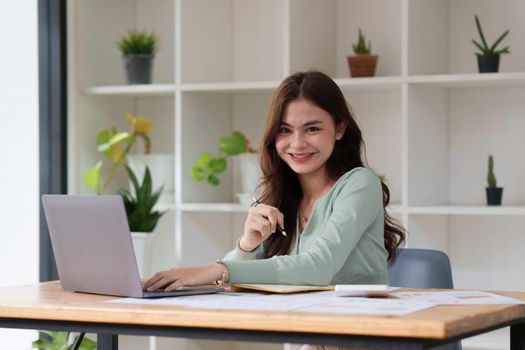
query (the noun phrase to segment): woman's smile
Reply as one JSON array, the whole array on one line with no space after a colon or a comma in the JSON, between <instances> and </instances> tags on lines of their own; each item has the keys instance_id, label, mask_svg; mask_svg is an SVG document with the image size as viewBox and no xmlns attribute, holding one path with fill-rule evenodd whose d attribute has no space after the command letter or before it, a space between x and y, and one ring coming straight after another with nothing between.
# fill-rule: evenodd
<instances>
[{"instance_id":1,"label":"woman's smile","mask_svg":"<svg viewBox=\"0 0 525 350\"><path fill-rule=\"evenodd\" d=\"M315 153L289 153L290 156L293 161L299 163L304 163L308 161L313 157Z\"/></svg>"}]
</instances>

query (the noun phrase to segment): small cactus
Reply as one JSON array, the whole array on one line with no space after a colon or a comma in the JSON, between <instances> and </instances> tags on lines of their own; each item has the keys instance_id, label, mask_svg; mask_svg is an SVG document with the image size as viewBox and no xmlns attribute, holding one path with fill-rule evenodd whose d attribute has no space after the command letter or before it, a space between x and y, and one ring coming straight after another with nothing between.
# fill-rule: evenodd
<instances>
[{"instance_id":1,"label":"small cactus","mask_svg":"<svg viewBox=\"0 0 525 350\"><path fill-rule=\"evenodd\" d=\"M369 39L368 43L368 47L366 44L366 40L360 28L359 29L359 36L357 44L352 44L353 50L355 54L360 55L369 55L371 52L371 43Z\"/></svg>"},{"instance_id":2,"label":"small cactus","mask_svg":"<svg viewBox=\"0 0 525 350\"><path fill-rule=\"evenodd\" d=\"M488 162L488 172L487 176L488 186L489 188L493 188L497 187L497 183L495 175L493 171L493 156L491 155L489 155Z\"/></svg>"}]
</instances>

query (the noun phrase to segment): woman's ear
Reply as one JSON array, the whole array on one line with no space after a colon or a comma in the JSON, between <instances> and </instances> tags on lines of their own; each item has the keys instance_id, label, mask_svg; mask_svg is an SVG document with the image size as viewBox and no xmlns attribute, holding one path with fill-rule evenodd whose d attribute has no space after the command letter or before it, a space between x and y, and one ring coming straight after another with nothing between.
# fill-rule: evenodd
<instances>
[{"instance_id":1,"label":"woman's ear","mask_svg":"<svg viewBox=\"0 0 525 350\"><path fill-rule=\"evenodd\" d=\"M336 130L336 140L340 140L344 135L346 128L346 123L342 122L341 122L337 125Z\"/></svg>"}]
</instances>

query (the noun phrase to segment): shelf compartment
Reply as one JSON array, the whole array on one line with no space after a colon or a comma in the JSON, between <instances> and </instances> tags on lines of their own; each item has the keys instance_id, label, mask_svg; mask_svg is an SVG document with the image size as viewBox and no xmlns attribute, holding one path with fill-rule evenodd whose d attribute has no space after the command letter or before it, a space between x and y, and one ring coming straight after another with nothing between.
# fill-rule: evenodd
<instances>
[{"instance_id":1,"label":"shelf compartment","mask_svg":"<svg viewBox=\"0 0 525 350\"><path fill-rule=\"evenodd\" d=\"M75 49L69 52L69 67L72 71L75 83L81 90L90 86L119 85L125 82L125 69L121 54L116 45L117 41L130 30L136 29L156 32L159 38L159 50L154 59L152 74L152 82L162 84L175 82L174 71L174 16L175 12L173 0L159 0L155 2L155 6L151 6L150 2L146 0L118 0L112 1L95 0L91 1L75 1L73 7L75 19L69 29L69 43Z\"/></svg>"},{"instance_id":2,"label":"shelf compartment","mask_svg":"<svg viewBox=\"0 0 525 350\"><path fill-rule=\"evenodd\" d=\"M401 0L392 1L388 0L331 0L327 1L305 0L290 0L289 66L291 72L317 69L337 78L346 78L350 76L346 57L353 54L352 44L357 42L358 36L358 29L361 28L367 40L372 41L372 53L380 56L376 70L376 76L397 76L401 74L401 23L402 11ZM376 20L381 17L381 21Z\"/></svg>"},{"instance_id":3,"label":"shelf compartment","mask_svg":"<svg viewBox=\"0 0 525 350\"><path fill-rule=\"evenodd\" d=\"M75 109L68 116L68 122L75 128L70 133L69 157L70 164L68 180L70 193L88 193L82 182L82 175L86 170L91 168L100 160L104 159L104 173L108 174L110 161L97 151L96 144L96 138L99 132L104 129L109 129L114 126L119 130L129 130L129 124L126 119L127 113L148 117L153 122L154 127L150 134L152 153L172 153L174 148L174 114L175 104L173 99L169 97L161 97L157 98L145 97L135 98L128 96L103 96L79 95L76 99ZM122 187L128 188L128 182L124 170L121 166L106 192L107 193L116 193ZM142 140L138 140L131 152L143 152Z\"/></svg>"},{"instance_id":4,"label":"shelf compartment","mask_svg":"<svg viewBox=\"0 0 525 350\"><path fill-rule=\"evenodd\" d=\"M514 216L502 215L440 215L427 214L423 215L409 215L407 228L409 234L408 247L415 248L437 249L447 253L451 262L455 288L461 289L508 290L521 290L525 288L525 280L514 277L523 275L525 268L520 254L507 254L516 250L516 244L523 239L523 226L525 222L525 216L521 215Z\"/></svg>"},{"instance_id":5,"label":"shelf compartment","mask_svg":"<svg viewBox=\"0 0 525 350\"><path fill-rule=\"evenodd\" d=\"M447 206L413 206L407 208L408 214L415 215L478 215L482 216L487 215L503 216L507 215L518 216L525 216L525 206L475 206L453 205L449 205Z\"/></svg>"},{"instance_id":6,"label":"shelf compartment","mask_svg":"<svg viewBox=\"0 0 525 350\"><path fill-rule=\"evenodd\" d=\"M505 30L509 29L510 33L498 47L502 48L510 44L511 54L501 55L500 66L500 72L525 72L525 53L519 39L519 34L524 32L525 24L518 14L525 12L525 3L520 0L503 0L499 2L467 0L462 1L448 0L408 0L408 61L409 75L444 74L458 74L478 72L476 54L477 50L471 39L479 40L474 18L475 13L479 16L483 30L490 46Z\"/></svg>"},{"instance_id":7,"label":"shelf compartment","mask_svg":"<svg viewBox=\"0 0 525 350\"><path fill-rule=\"evenodd\" d=\"M267 111L271 98L271 92L246 92L238 93L200 92L182 92L182 128L184 132L181 136L181 149L186 150L181 154L182 178L182 203L193 202L215 203L234 202L237 193L241 192L241 183L238 168L238 159L234 157L227 157L228 166L225 172L218 175L221 182L219 186L208 185L205 181L198 183L193 180L190 175L190 170L195 161L205 151L209 151L215 158L218 154L218 146L220 138L229 134L233 131L240 131L244 133L250 142L252 148L257 149L261 140Z\"/></svg>"},{"instance_id":8,"label":"shelf compartment","mask_svg":"<svg viewBox=\"0 0 525 350\"><path fill-rule=\"evenodd\" d=\"M493 154L495 163L494 171L499 185L505 188L503 196L503 205L520 205L525 202L525 188L521 185L525 164L515 160L524 158L525 140L520 126L523 120L522 112L525 108L525 86L497 87L489 87L480 89L464 88L449 88L437 86L409 86L408 171L408 206L440 206L452 203L459 205L470 205L474 203L485 203L485 194L487 163L488 156Z\"/></svg>"},{"instance_id":9,"label":"shelf compartment","mask_svg":"<svg viewBox=\"0 0 525 350\"><path fill-rule=\"evenodd\" d=\"M261 1L257 0L181 0L181 63L181 82L186 83L195 82L256 81L279 80L285 75L284 61L284 44L285 20L282 14L285 8L285 2L278 0Z\"/></svg>"},{"instance_id":10,"label":"shelf compartment","mask_svg":"<svg viewBox=\"0 0 525 350\"><path fill-rule=\"evenodd\" d=\"M401 160L401 90L375 90L371 91L351 90L344 89L343 92L346 99L353 111L358 125L361 130L363 139L366 146L366 155L369 166L380 175L384 175L391 194L391 201L399 203L401 202Z\"/></svg>"}]
</instances>

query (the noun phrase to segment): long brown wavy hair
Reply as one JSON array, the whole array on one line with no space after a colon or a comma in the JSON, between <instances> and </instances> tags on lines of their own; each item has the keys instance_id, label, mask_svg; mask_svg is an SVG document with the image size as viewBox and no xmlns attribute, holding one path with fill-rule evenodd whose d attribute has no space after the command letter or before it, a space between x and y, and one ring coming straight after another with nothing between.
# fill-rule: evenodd
<instances>
[{"instance_id":1,"label":"long brown wavy hair","mask_svg":"<svg viewBox=\"0 0 525 350\"><path fill-rule=\"evenodd\" d=\"M293 74L285 79L280 85L274 94L269 109L266 122L265 132L260 148L260 162L263 175L260 187L262 188L261 201L267 204L278 208L284 215L286 219L284 228L288 235L271 235L265 242L265 254L267 258L277 255L284 255L288 253L295 236L298 207L303 194L296 174L279 156L275 147L275 141L281 126L285 108L291 101L301 98L305 99L321 108L330 114L336 126L343 122L346 127L343 137L335 143L333 152L327 162L327 170L329 177L335 180L347 172L357 167L363 167L367 163L362 160L364 153L364 143L361 132L348 105L340 89L330 77L318 71L307 71ZM404 245L406 234L404 228L393 218L387 213L386 208L390 200L390 193L386 184L381 181L383 196L384 228L384 242L388 255L388 262L392 264L397 254L397 248Z\"/></svg>"}]
</instances>

